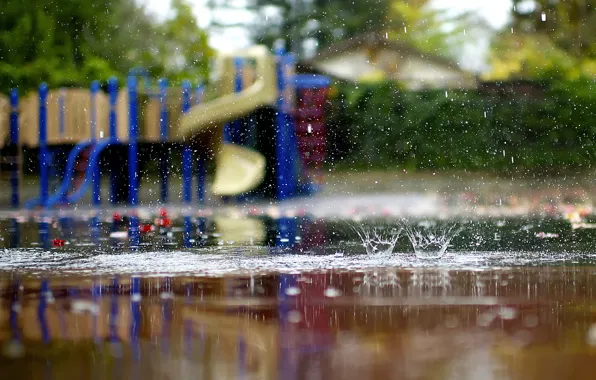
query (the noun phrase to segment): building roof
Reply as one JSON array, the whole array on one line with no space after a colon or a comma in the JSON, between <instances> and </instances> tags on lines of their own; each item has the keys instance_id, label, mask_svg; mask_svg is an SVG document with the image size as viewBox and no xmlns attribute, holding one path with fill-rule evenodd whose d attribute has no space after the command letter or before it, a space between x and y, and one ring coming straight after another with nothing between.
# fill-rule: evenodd
<instances>
[{"instance_id":1,"label":"building roof","mask_svg":"<svg viewBox=\"0 0 596 380\"><path fill-rule=\"evenodd\" d=\"M330 45L322 50L309 62L303 62L307 65L311 65L317 62L320 62L340 54L362 47L377 48L375 49L384 48L394 50L403 58L407 56L416 56L436 64L458 71L465 72L455 62L440 56L422 51L409 44L402 42L388 39L383 35L377 32L372 32L354 36L334 44Z\"/></svg>"}]
</instances>

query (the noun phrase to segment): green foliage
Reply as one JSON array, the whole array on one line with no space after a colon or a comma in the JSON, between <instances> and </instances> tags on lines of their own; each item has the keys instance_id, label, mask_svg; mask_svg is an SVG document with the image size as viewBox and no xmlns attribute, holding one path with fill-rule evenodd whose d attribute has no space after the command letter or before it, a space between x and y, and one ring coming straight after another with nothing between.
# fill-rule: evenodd
<instances>
[{"instance_id":1,"label":"green foliage","mask_svg":"<svg viewBox=\"0 0 596 380\"><path fill-rule=\"evenodd\" d=\"M476 92L454 91L405 92L392 83L365 86L342 85L332 103L330 119L331 144L335 151L336 164L350 168L377 168L400 167L408 169L443 169L492 170L500 172L548 172L591 168L596 158L596 128L593 124L596 112L595 84L591 80L549 84L544 98L534 99L519 97L501 98L481 95Z\"/></svg>"},{"instance_id":2,"label":"green foliage","mask_svg":"<svg viewBox=\"0 0 596 380\"><path fill-rule=\"evenodd\" d=\"M179 82L185 79L191 78L196 82L203 81L207 79L209 71L209 64L212 57L213 53L208 44L208 37L205 31L200 29L194 16L190 5L184 0L173 0L172 5L175 15L160 26L163 36L160 42L158 53L158 61L164 64L164 74L174 81Z\"/></svg>"},{"instance_id":3,"label":"green foliage","mask_svg":"<svg viewBox=\"0 0 596 380\"><path fill-rule=\"evenodd\" d=\"M247 0L243 8L254 12L254 19L241 25L250 31L252 39L257 43L272 46L275 41L281 38L285 40L287 49L300 53L300 47L296 48L295 44L306 39L314 39L321 46L326 46L349 37L370 31L377 31L384 26L391 0L371 0L351 1L348 7L344 0ZM212 9L227 10L231 11L235 9L234 3L224 0L208 0L208 4ZM215 23L214 27L224 27L237 26L225 22Z\"/></svg>"},{"instance_id":4,"label":"green foliage","mask_svg":"<svg viewBox=\"0 0 596 380\"><path fill-rule=\"evenodd\" d=\"M176 83L183 77L198 81L207 77L209 67L208 61L212 54L207 42L206 33L198 27L188 4L183 0L173 1L174 16L162 23L156 21L134 0L35 0L23 2L13 1L3 6L0 15L0 91L5 92L12 87L19 87L23 90L33 89L45 80L51 87L66 86L87 86L92 80L118 76L122 79L132 67L145 67L153 77L166 76Z\"/></svg>"},{"instance_id":5,"label":"green foliage","mask_svg":"<svg viewBox=\"0 0 596 380\"><path fill-rule=\"evenodd\" d=\"M463 43L469 40L470 36L464 33L465 29L474 27L478 21L474 15L468 13L456 15L451 15L446 9L440 10L431 7L431 0L392 0L388 11L387 24L384 29L389 37L394 40L407 42L421 51L443 56L454 56Z\"/></svg>"},{"instance_id":6,"label":"green foliage","mask_svg":"<svg viewBox=\"0 0 596 380\"><path fill-rule=\"evenodd\" d=\"M286 47L300 55L302 51L300 46L296 49L295 43L309 39L316 42L319 47L325 47L337 42L368 32L387 33L390 39L409 43L425 52L442 55L451 56L466 38L463 29L470 24L473 18L469 15L452 16L447 12L432 8L430 0L355 0L348 4L343 0L247 0L247 8L255 13L255 19L247 24L241 24L250 31L255 42L270 45L282 37L286 42ZM225 10L236 9L232 3L224 0L211 0L207 3L214 9ZM222 23L214 27L229 27L234 25Z\"/></svg>"},{"instance_id":7,"label":"green foliage","mask_svg":"<svg viewBox=\"0 0 596 380\"><path fill-rule=\"evenodd\" d=\"M554 44L558 48L579 58L596 58L596 5L593 0L534 0L532 7L523 7L523 0L513 0L512 15L512 24L515 29L523 33L533 33L547 36Z\"/></svg>"},{"instance_id":8,"label":"green foliage","mask_svg":"<svg viewBox=\"0 0 596 380\"><path fill-rule=\"evenodd\" d=\"M494 38L490 55L492 70L485 77L492 80L503 80L513 78L549 79L554 78L573 80L583 77L593 78L596 73L596 7L587 0L568 0L564 1L538 0L530 3L519 0L514 0L511 15L511 25Z\"/></svg>"}]
</instances>

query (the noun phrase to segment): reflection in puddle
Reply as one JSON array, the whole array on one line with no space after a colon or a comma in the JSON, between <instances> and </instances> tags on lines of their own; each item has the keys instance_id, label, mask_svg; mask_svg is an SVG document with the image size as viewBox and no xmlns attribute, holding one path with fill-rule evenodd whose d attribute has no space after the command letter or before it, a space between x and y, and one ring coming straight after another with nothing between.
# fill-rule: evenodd
<instances>
[{"instance_id":1,"label":"reflection in puddle","mask_svg":"<svg viewBox=\"0 0 596 380\"><path fill-rule=\"evenodd\" d=\"M547 271L529 268L481 271L419 269L259 275L224 277L129 277L67 277L42 280L6 275L0 278L2 293L0 309L0 364L9 378L21 378L25 372L29 378L105 378L306 379L319 378L342 379L382 378L400 379L557 378L586 378L596 367L592 345L596 317L591 311L593 277L589 268L559 267Z\"/></svg>"},{"instance_id":2,"label":"reflection in puddle","mask_svg":"<svg viewBox=\"0 0 596 380\"><path fill-rule=\"evenodd\" d=\"M30 220L0 220L0 366L8 378L247 379L505 379L583 379L596 372L595 342L593 229L572 229L565 219L525 219L473 220L447 244L451 246L440 260L417 259L407 238L394 241L391 255L368 254L358 235L341 220L320 220L306 216L270 218L257 216L247 218L186 215L170 219L162 215L155 219L139 217L134 239L130 239L129 218L42 218ZM382 224L365 221L360 225L380 241L397 233L391 229L377 230ZM557 238L541 238L540 231L557 234ZM435 227L432 223L417 228L426 231Z\"/></svg>"}]
</instances>

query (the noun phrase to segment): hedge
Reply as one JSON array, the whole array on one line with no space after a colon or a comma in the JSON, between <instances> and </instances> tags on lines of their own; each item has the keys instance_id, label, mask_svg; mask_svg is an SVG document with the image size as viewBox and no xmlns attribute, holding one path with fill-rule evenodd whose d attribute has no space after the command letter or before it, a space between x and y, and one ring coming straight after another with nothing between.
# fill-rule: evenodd
<instances>
[{"instance_id":1,"label":"hedge","mask_svg":"<svg viewBox=\"0 0 596 380\"><path fill-rule=\"evenodd\" d=\"M536 97L484 95L478 91L451 90L415 92L401 90L394 82L368 85L340 84L336 86L329 110L329 135L331 162L340 167L355 169L375 168L438 169L454 169L507 172L554 172L589 169L596 163L596 86L594 81L584 81L544 84L544 96Z\"/></svg>"}]
</instances>

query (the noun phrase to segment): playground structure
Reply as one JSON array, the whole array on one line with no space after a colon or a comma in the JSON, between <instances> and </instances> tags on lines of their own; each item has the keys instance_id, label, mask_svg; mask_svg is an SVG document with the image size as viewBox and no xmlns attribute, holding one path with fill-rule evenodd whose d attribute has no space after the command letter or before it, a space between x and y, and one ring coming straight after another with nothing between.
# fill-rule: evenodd
<instances>
[{"instance_id":1,"label":"playground structure","mask_svg":"<svg viewBox=\"0 0 596 380\"><path fill-rule=\"evenodd\" d=\"M117 80L109 79L105 95L98 81L92 82L91 89L67 89L49 90L45 84L40 85L38 94L30 94L19 103L18 90L12 90L9 98L0 97L0 146L3 150L3 169L10 174L12 207L20 207L21 150L25 147L39 149L40 196L24 203L25 207L51 208L59 204L74 204L92 187L92 204L101 204L101 177L107 167L101 154L108 150L117 163L110 165L111 202L125 201L132 206L138 205L139 179L139 144L148 144L159 147L160 202L168 202L168 181L171 166L170 147L176 146L182 149L182 193L185 204L192 203L192 176L196 173L198 177L197 202L204 203L207 160L214 158L216 168L211 188L214 194L224 196L268 195L280 200L313 191L312 175L305 170L307 165L317 172L324 157L325 147L323 109L329 78L316 75L296 75L294 57L279 50L274 56L265 47L257 46L245 51L219 57L216 68L218 76L213 86L192 88L190 82L184 81L181 88L169 88L166 80L160 80L158 86L140 85L137 76L129 75L126 87L119 91ZM58 187L50 191L52 150L71 148ZM122 172L125 155L128 159L126 173ZM79 184L73 186L79 170Z\"/></svg>"}]
</instances>

